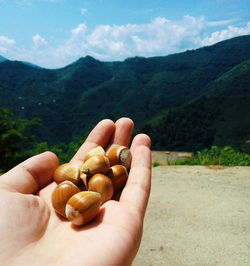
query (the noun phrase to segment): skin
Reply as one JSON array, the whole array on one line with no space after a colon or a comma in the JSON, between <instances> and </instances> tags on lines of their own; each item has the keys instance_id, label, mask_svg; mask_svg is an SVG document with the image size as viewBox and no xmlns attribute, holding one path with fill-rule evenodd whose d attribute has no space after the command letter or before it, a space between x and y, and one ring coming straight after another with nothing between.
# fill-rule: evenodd
<instances>
[{"instance_id":1,"label":"skin","mask_svg":"<svg viewBox=\"0 0 250 266\"><path fill-rule=\"evenodd\" d=\"M87 226L79 227L74 226L69 222L58 216L52 208L50 199L52 191L56 185L51 178L58 164L57 156L49 151L32 157L18 165L0 177L0 265L95 265L110 266L131 265L140 245L143 228L143 221L150 193L151 175L151 162L150 139L147 135L139 134L133 138L130 148L133 156L128 181L118 201L110 200L103 205L97 218ZM88 151L99 145L107 150L112 144L129 145L133 128L133 121L127 118L122 118L114 122L108 119L100 121L91 132L86 140L70 161L80 166L84 157Z\"/></svg>"}]
</instances>

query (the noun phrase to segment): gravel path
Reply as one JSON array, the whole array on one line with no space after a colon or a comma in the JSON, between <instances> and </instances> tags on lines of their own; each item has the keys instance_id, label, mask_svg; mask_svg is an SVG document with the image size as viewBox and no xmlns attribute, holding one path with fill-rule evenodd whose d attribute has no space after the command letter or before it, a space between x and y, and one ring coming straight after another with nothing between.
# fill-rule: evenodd
<instances>
[{"instance_id":1,"label":"gravel path","mask_svg":"<svg viewBox=\"0 0 250 266\"><path fill-rule=\"evenodd\" d=\"M134 266L150 266L165 265L178 266L187 265L208 266L215 265L238 266L250 265L250 167L231 167L226 168L193 166L161 166L153 169L152 191L148 208L145 220L144 233L141 246L133 265Z\"/></svg>"}]
</instances>

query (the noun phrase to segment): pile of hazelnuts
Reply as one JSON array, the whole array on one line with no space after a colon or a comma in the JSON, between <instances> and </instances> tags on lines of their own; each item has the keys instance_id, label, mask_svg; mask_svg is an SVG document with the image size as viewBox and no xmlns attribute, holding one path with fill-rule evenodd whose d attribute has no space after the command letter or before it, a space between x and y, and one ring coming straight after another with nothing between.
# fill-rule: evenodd
<instances>
[{"instance_id":1,"label":"pile of hazelnuts","mask_svg":"<svg viewBox=\"0 0 250 266\"><path fill-rule=\"evenodd\" d=\"M124 187L128 178L128 172L130 168L131 160L131 152L126 146L116 145L110 148L107 153L104 150L101 146L99 146L91 150L84 159L81 168L72 163L66 163L59 166L54 173L54 180L57 184L57 186L52 193L51 199L53 207L58 214L66 218L74 224L79 226L84 225L90 222L98 215L101 205L107 201L112 199L113 195Z\"/></svg>"}]
</instances>

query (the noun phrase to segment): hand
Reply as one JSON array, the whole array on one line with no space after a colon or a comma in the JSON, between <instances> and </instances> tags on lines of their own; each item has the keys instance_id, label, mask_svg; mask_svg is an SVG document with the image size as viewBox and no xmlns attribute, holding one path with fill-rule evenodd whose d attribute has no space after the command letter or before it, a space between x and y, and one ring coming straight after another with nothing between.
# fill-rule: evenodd
<instances>
[{"instance_id":1,"label":"hand","mask_svg":"<svg viewBox=\"0 0 250 266\"><path fill-rule=\"evenodd\" d=\"M50 199L52 191L56 185L52 180L52 175L58 164L58 159L52 152L46 152L32 157L12 169L0 177L0 265L7 265L88 265L116 266L131 265L140 245L144 216L150 192L151 170L150 138L146 135L140 134L133 139L130 149L133 157L129 177L126 185L121 194L119 201L110 200L103 205L97 218L91 224L81 227L77 227L59 217L52 208ZM111 144L129 145L134 123L129 118L122 118L114 123L110 120L103 120L92 130L87 139L72 159L71 162L81 165L82 160L89 150L99 145L107 149Z\"/></svg>"}]
</instances>

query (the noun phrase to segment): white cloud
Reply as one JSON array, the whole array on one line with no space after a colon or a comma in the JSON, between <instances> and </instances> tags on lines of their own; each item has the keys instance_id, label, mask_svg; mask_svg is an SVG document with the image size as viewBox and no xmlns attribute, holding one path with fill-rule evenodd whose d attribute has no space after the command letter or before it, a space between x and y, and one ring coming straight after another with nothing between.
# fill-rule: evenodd
<instances>
[{"instance_id":1,"label":"white cloud","mask_svg":"<svg viewBox=\"0 0 250 266\"><path fill-rule=\"evenodd\" d=\"M17 59L28 61L42 66L51 67L61 67L72 62L82 56L90 55L100 60L110 61L117 60L122 60L128 57L137 56L143 56L147 57L180 52L189 49L194 49L205 45L209 45L229 38L241 35L250 34L250 22L244 26L240 27L233 26L229 20L213 22L207 22L204 17L195 17L187 15L180 20L176 21L169 20L163 17L156 17L148 23L144 24L108 25L99 25L91 31L84 22L69 31L69 37L57 46L48 45L45 39L38 34L32 37L35 49L29 49L22 50L22 59L20 54ZM1 42L0 36L0 52L2 47L11 47L15 41L10 39L5 40L5 46ZM216 25L221 27L229 25L222 30L209 33ZM42 47L44 49L36 49Z\"/></svg>"},{"instance_id":2,"label":"white cloud","mask_svg":"<svg viewBox=\"0 0 250 266\"><path fill-rule=\"evenodd\" d=\"M224 20L212 21L205 23L209 26L221 26L230 24L238 20L236 19L227 19L229 20Z\"/></svg>"},{"instance_id":3,"label":"white cloud","mask_svg":"<svg viewBox=\"0 0 250 266\"><path fill-rule=\"evenodd\" d=\"M249 21L245 27L240 27L228 26L227 29L226 29L219 31L214 32L209 36L206 37L202 40L201 45L205 46L206 45L211 45L217 42L227 39L242 35L246 35L250 34L250 23Z\"/></svg>"},{"instance_id":4,"label":"white cloud","mask_svg":"<svg viewBox=\"0 0 250 266\"><path fill-rule=\"evenodd\" d=\"M1 36L0 34L0 53L5 53L9 51L11 47L15 44L15 40L9 38L5 36Z\"/></svg>"},{"instance_id":5,"label":"white cloud","mask_svg":"<svg viewBox=\"0 0 250 266\"><path fill-rule=\"evenodd\" d=\"M87 52L86 47L86 38L87 26L83 23L81 23L75 28L70 31L71 34L68 40L67 40L61 45L57 47L53 48L49 51L48 51L56 61L60 61L69 63L73 60L75 60L84 55L86 55Z\"/></svg>"},{"instance_id":6,"label":"white cloud","mask_svg":"<svg viewBox=\"0 0 250 266\"><path fill-rule=\"evenodd\" d=\"M75 28L71 30L72 37L70 38L76 38L82 35L86 32L87 28L87 27L86 25L82 23L83 24L80 24Z\"/></svg>"},{"instance_id":7,"label":"white cloud","mask_svg":"<svg viewBox=\"0 0 250 266\"><path fill-rule=\"evenodd\" d=\"M97 27L86 37L86 41L89 52L95 51L99 58L110 60L111 59L124 59L125 57L138 55L145 56L161 55L179 51L183 49L183 47L189 48L189 46L196 46L200 35L204 27L204 17L196 18L189 16L185 16L182 20L177 22L168 20L162 17L157 17L147 24L130 24L118 26L116 25L101 25Z\"/></svg>"},{"instance_id":8,"label":"white cloud","mask_svg":"<svg viewBox=\"0 0 250 266\"><path fill-rule=\"evenodd\" d=\"M47 44L46 40L41 36L41 35L37 34L33 36L32 39L35 46L36 47L38 48L39 47L43 46Z\"/></svg>"}]
</instances>

